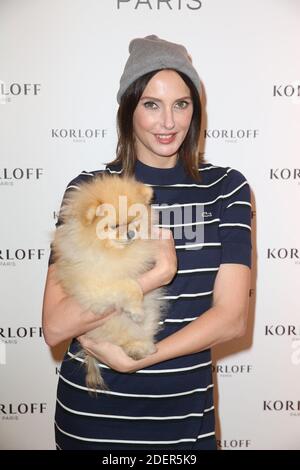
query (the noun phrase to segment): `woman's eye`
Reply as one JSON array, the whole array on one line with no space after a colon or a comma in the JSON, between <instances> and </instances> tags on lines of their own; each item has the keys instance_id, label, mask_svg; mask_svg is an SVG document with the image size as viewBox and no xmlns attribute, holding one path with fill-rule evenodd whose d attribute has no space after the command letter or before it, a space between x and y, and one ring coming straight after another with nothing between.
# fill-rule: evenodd
<instances>
[{"instance_id":1,"label":"woman's eye","mask_svg":"<svg viewBox=\"0 0 300 470\"><path fill-rule=\"evenodd\" d=\"M176 103L176 107L177 106L181 109L186 109L189 104L190 103L184 100ZM156 103L149 101L144 103L144 106L149 109L156 109L157 107Z\"/></svg>"},{"instance_id":2,"label":"woman's eye","mask_svg":"<svg viewBox=\"0 0 300 470\"><path fill-rule=\"evenodd\" d=\"M185 109L189 104L189 102L185 101L180 101L176 104L179 104L179 106L181 109Z\"/></svg>"},{"instance_id":3,"label":"woman's eye","mask_svg":"<svg viewBox=\"0 0 300 470\"><path fill-rule=\"evenodd\" d=\"M154 105L156 108L156 104L155 103L150 101L151 102L145 102L144 105L146 108L155 109L152 105ZM149 105L151 106L148 106Z\"/></svg>"}]
</instances>

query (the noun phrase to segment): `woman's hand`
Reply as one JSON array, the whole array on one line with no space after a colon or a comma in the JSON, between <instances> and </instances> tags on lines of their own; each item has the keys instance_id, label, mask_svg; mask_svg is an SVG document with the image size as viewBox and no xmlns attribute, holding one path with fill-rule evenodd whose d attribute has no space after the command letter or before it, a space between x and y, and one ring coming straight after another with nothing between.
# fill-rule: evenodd
<instances>
[{"instance_id":1,"label":"woman's hand","mask_svg":"<svg viewBox=\"0 0 300 470\"><path fill-rule=\"evenodd\" d=\"M137 279L142 289L144 294L152 290L170 283L177 271L177 258L175 244L171 230L155 227L154 232L156 247L156 251L155 266L151 269L143 274Z\"/></svg>"},{"instance_id":2,"label":"woman's hand","mask_svg":"<svg viewBox=\"0 0 300 470\"><path fill-rule=\"evenodd\" d=\"M138 365L139 361L136 361L127 355L122 348L107 341L103 341L99 343L97 343L91 339L87 338L84 334L76 338L85 350L92 356L101 362L105 364L116 371L120 372L127 373L133 372L139 368Z\"/></svg>"},{"instance_id":3,"label":"woman's hand","mask_svg":"<svg viewBox=\"0 0 300 470\"><path fill-rule=\"evenodd\" d=\"M157 348L155 353L151 354L140 360L135 360L128 356L122 348L108 341L102 341L98 343L85 335L84 333L76 338L81 345L89 354L115 371L125 373L131 373L152 365L160 361L158 350L159 343L156 343ZM112 308L105 309L104 315L102 317L102 324L114 315L119 314L121 310Z\"/></svg>"},{"instance_id":4,"label":"woman's hand","mask_svg":"<svg viewBox=\"0 0 300 470\"><path fill-rule=\"evenodd\" d=\"M84 335L77 336L77 339L81 345L89 354L118 372L130 372L133 365L136 361L132 359L124 352L122 348L111 343L107 341L102 341L98 343ZM103 325L107 320L116 315L120 314L120 310L113 307L108 307L101 315L101 320L98 326Z\"/></svg>"}]
</instances>

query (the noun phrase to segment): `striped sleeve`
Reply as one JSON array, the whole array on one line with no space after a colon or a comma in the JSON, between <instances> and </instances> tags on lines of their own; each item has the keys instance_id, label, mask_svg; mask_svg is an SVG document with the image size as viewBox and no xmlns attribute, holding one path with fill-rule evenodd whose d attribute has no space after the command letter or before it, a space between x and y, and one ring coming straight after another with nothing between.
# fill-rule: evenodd
<instances>
[{"instance_id":1,"label":"striped sleeve","mask_svg":"<svg viewBox=\"0 0 300 470\"><path fill-rule=\"evenodd\" d=\"M226 182L226 189L224 190L219 227L220 239L222 248L221 263L234 263L243 264L251 268L251 253L252 249L251 238L251 196L249 184L243 174L237 170L231 169L228 173L228 178Z\"/></svg>"},{"instance_id":2,"label":"striped sleeve","mask_svg":"<svg viewBox=\"0 0 300 470\"><path fill-rule=\"evenodd\" d=\"M80 175L82 175L82 172L81 174L77 176L77 177L70 181L65 190L63 196L60 207L59 214L57 221L55 224L55 228L58 228L62 223L61 216L60 218L61 211L65 201L67 195L71 190L75 189L79 186L81 178ZM48 263L48 267L52 264L54 263L54 257L51 243L50 246L50 253Z\"/></svg>"}]
</instances>

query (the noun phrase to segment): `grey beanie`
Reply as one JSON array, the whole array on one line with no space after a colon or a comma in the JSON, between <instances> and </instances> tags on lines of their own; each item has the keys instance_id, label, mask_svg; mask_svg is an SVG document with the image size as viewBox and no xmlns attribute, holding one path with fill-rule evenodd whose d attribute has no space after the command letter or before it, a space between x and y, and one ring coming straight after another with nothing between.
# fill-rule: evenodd
<instances>
[{"instance_id":1,"label":"grey beanie","mask_svg":"<svg viewBox=\"0 0 300 470\"><path fill-rule=\"evenodd\" d=\"M117 101L120 105L121 98L126 89L139 77L151 71L161 69L172 68L184 73L190 78L195 85L200 95L201 93L201 87L199 75L193 66L191 57L188 53L186 48L182 45L166 41L155 35L150 35L143 38L136 38L130 41L129 46L129 56L122 75L120 79L120 86L117 95Z\"/></svg>"}]
</instances>

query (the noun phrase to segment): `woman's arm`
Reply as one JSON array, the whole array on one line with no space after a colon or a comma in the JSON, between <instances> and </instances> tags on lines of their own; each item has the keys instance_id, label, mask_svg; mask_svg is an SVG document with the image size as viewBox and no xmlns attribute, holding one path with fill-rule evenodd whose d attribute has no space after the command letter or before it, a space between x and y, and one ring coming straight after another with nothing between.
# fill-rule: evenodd
<instances>
[{"instance_id":1,"label":"woman's arm","mask_svg":"<svg viewBox=\"0 0 300 470\"><path fill-rule=\"evenodd\" d=\"M250 275L251 271L248 266L240 264L221 264L215 282L213 296L213 306L198 318L185 327L156 344L157 348L157 352L141 360L137 361L135 370L177 357L202 351L215 345L244 335L246 330L249 303Z\"/></svg>"},{"instance_id":2,"label":"woman's arm","mask_svg":"<svg viewBox=\"0 0 300 470\"><path fill-rule=\"evenodd\" d=\"M146 272L137 279L144 294L152 290L169 284L174 277L177 271L177 259L174 240L171 230L160 228L153 231L157 238L156 245L156 263L153 269Z\"/></svg>"},{"instance_id":3,"label":"woman's arm","mask_svg":"<svg viewBox=\"0 0 300 470\"><path fill-rule=\"evenodd\" d=\"M103 362L112 368L121 372L133 372L173 358L202 351L215 345L243 335L246 329L249 301L250 277L251 272L248 266L240 264L227 264L221 264L215 281L213 295L213 306L190 324L157 343L157 351L143 359L135 361L127 356L119 347L114 346L107 342L97 345L81 337L82 345Z\"/></svg>"},{"instance_id":4,"label":"woman's arm","mask_svg":"<svg viewBox=\"0 0 300 470\"><path fill-rule=\"evenodd\" d=\"M79 303L65 293L60 284L55 279L55 263L49 266L47 276L44 293L43 304L42 322L44 337L47 344L52 347L62 342L83 334L103 324L103 322L113 315L119 313L113 308L107 309L100 319L98 315L89 310L83 310Z\"/></svg>"},{"instance_id":5,"label":"woman's arm","mask_svg":"<svg viewBox=\"0 0 300 470\"><path fill-rule=\"evenodd\" d=\"M43 306L43 330L46 343L52 347L66 340L81 336L85 333L100 326L112 316L119 313L118 311L113 308L108 309L102 314L100 320L98 315L89 310L83 310L79 303L65 293L61 286L55 279L55 263L49 266L44 293ZM154 267L142 275L137 279L142 289L144 294L156 288L160 287L169 283L175 275L177 268L177 262L172 234L168 229L159 229L156 254L156 263Z\"/></svg>"}]
</instances>

